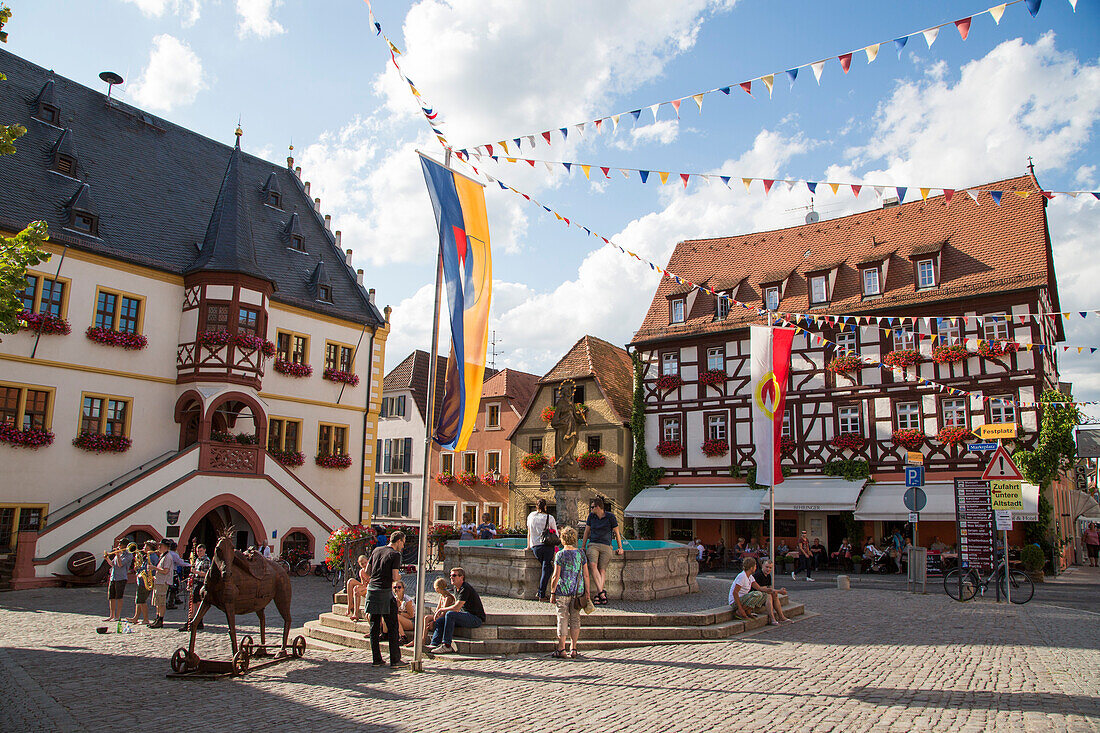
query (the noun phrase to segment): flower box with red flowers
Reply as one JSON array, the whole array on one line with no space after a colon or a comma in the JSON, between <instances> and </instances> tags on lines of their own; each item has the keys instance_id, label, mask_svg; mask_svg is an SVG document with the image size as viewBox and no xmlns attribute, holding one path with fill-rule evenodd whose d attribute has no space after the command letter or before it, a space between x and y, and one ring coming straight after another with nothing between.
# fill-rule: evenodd
<instances>
[{"instance_id":1,"label":"flower box with red flowers","mask_svg":"<svg viewBox=\"0 0 1100 733\"><path fill-rule=\"evenodd\" d=\"M720 369L713 370L705 370L699 374L699 382L704 385L709 386L715 386L721 384L726 381L727 375L725 371Z\"/></svg>"},{"instance_id":2,"label":"flower box with red flowers","mask_svg":"<svg viewBox=\"0 0 1100 733\"><path fill-rule=\"evenodd\" d=\"M131 447L132 442L129 438L119 435L111 435L88 431L83 431L72 441L73 445L87 451L97 453L118 453L125 452Z\"/></svg>"},{"instance_id":3,"label":"flower box with red flowers","mask_svg":"<svg viewBox=\"0 0 1100 733\"><path fill-rule=\"evenodd\" d=\"M475 486L479 481L477 474L472 472L463 472L458 477L458 481L463 485L469 487Z\"/></svg>"},{"instance_id":4,"label":"flower box with red flowers","mask_svg":"<svg viewBox=\"0 0 1100 733\"><path fill-rule=\"evenodd\" d=\"M887 353L882 359L882 363L894 367L905 367L914 366L922 362L924 358L918 349L896 349Z\"/></svg>"},{"instance_id":5,"label":"flower box with red flowers","mask_svg":"<svg viewBox=\"0 0 1100 733\"><path fill-rule=\"evenodd\" d=\"M254 351L259 350L264 357L272 357L275 353L275 347L274 343L259 336L251 334L244 333L235 335L233 340L234 344L240 349L246 351Z\"/></svg>"},{"instance_id":6,"label":"flower box with red flowers","mask_svg":"<svg viewBox=\"0 0 1100 733\"><path fill-rule=\"evenodd\" d=\"M18 447L25 447L35 449L52 444L54 440L54 434L48 430L33 428L20 430L10 423L0 423L0 441Z\"/></svg>"},{"instance_id":7,"label":"flower box with red flowers","mask_svg":"<svg viewBox=\"0 0 1100 733\"><path fill-rule=\"evenodd\" d=\"M272 458L282 465L288 467L295 467L302 466L305 461L305 455L301 451L270 449L268 451Z\"/></svg>"},{"instance_id":8,"label":"flower box with red flowers","mask_svg":"<svg viewBox=\"0 0 1100 733\"><path fill-rule=\"evenodd\" d=\"M216 349L227 345L233 341L233 336L228 331L220 330L214 330L212 331L203 331L198 334L198 341L201 345Z\"/></svg>"},{"instance_id":9,"label":"flower box with red flowers","mask_svg":"<svg viewBox=\"0 0 1100 733\"><path fill-rule=\"evenodd\" d=\"M509 478L507 475L490 472L488 472L480 477L480 481L487 486L494 486L507 485Z\"/></svg>"},{"instance_id":10,"label":"flower box with red flowers","mask_svg":"<svg viewBox=\"0 0 1100 733\"><path fill-rule=\"evenodd\" d=\"M451 472L441 472L435 475L435 479L438 483L444 486L450 486L456 481L456 477Z\"/></svg>"},{"instance_id":11,"label":"flower box with red flowers","mask_svg":"<svg viewBox=\"0 0 1100 733\"><path fill-rule=\"evenodd\" d=\"M727 440L708 439L703 443L701 447L704 454L709 457L719 457L725 455L729 452L729 445Z\"/></svg>"},{"instance_id":12,"label":"flower box with red flowers","mask_svg":"<svg viewBox=\"0 0 1100 733\"><path fill-rule=\"evenodd\" d=\"M311 376L314 371L310 365L277 358L274 363L273 367L275 371L290 377L303 378Z\"/></svg>"},{"instance_id":13,"label":"flower box with red flowers","mask_svg":"<svg viewBox=\"0 0 1100 733\"><path fill-rule=\"evenodd\" d=\"M1013 342L983 341L979 342L978 353L985 358L992 358L1001 357L1009 353L1013 353L1019 351L1019 344Z\"/></svg>"},{"instance_id":14,"label":"flower box with red flowers","mask_svg":"<svg viewBox=\"0 0 1100 733\"><path fill-rule=\"evenodd\" d=\"M68 322L64 319L49 313L33 313L24 309L17 317L21 328L34 331L43 335L67 335L72 331Z\"/></svg>"},{"instance_id":15,"label":"flower box with red flowers","mask_svg":"<svg viewBox=\"0 0 1100 733\"><path fill-rule=\"evenodd\" d=\"M540 452L526 454L521 460L522 467L531 472L538 472L550 462L550 458Z\"/></svg>"},{"instance_id":16,"label":"flower box with red flowers","mask_svg":"<svg viewBox=\"0 0 1100 733\"><path fill-rule=\"evenodd\" d=\"M325 544L326 557L325 562L328 567L334 570L342 565L349 547L359 540L366 540L366 549L372 548L376 542L374 533L370 528L357 523L357 525L339 528L331 533Z\"/></svg>"},{"instance_id":17,"label":"flower box with red flowers","mask_svg":"<svg viewBox=\"0 0 1100 733\"><path fill-rule=\"evenodd\" d=\"M790 457L794 455L796 448L796 443L792 438L786 437L781 438L779 447L781 456L786 457Z\"/></svg>"},{"instance_id":18,"label":"flower box with red flowers","mask_svg":"<svg viewBox=\"0 0 1100 733\"><path fill-rule=\"evenodd\" d=\"M863 448L867 441L863 435L856 433L842 433L835 436L831 441L831 445L842 450L848 450L857 451Z\"/></svg>"},{"instance_id":19,"label":"flower box with red flowers","mask_svg":"<svg viewBox=\"0 0 1100 733\"><path fill-rule=\"evenodd\" d=\"M964 426L945 426L938 431L937 439L941 444L954 445L963 442L971 435L971 431Z\"/></svg>"},{"instance_id":20,"label":"flower box with red flowers","mask_svg":"<svg viewBox=\"0 0 1100 733\"><path fill-rule=\"evenodd\" d=\"M863 367L864 363L861 358L857 356L848 355L834 358L826 367L828 371L837 374L846 374L857 371Z\"/></svg>"},{"instance_id":21,"label":"flower box with red flowers","mask_svg":"<svg viewBox=\"0 0 1100 733\"><path fill-rule=\"evenodd\" d=\"M147 337L134 333L124 333L100 327L91 326L86 331L87 338L101 344L121 347L127 350L141 350L147 346Z\"/></svg>"},{"instance_id":22,"label":"flower box with red flowers","mask_svg":"<svg viewBox=\"0 0 1100 733\"><path fill-rule=\"evenodd\" d=\"M323 378L327 380L346 384L350 386L357 386L359 382L359 378L356 374L349 372L332 368L326 368L323 373Z\"/></svg>"},{"instance_id":23,"label":"flower box with red flowers","mask_svg":"<svg viewBox=\"0 0 1100 733\"><path fill-rule=\"evenodd\" d=\"M677 441L666 440L658 443L655 448L658 454L665 457L670 457L680 455L684 449L683 444Z\"/></svg>"},{"instance_id":24,"label":"flower box with red flowers","mask_svg":"<svg viewBox=\"0 0 1100 733\"><path fill-rule=\"evenodd\" d=\"M606 463L606 459L602 452L596 451L588 451L577 457L577 463L581 469L588 470L595 470L603 467Z\"/></svg>"},{"instance_id":25,"label":"flower box with red flowers","mask_svg":"<svg viewBox=\"0 0 1100 733\"><path fill-rule=\"evenodd\" d=\"M553 418L555 412L554 407L546 407L541 411L540 415L542 420L546 422L550 422Z\"/></svg>"},{"instance_id":26,"label":"flower box with red flowers","mask_svg":"<svg viewBox=\"0 0 1100 733\"><path fill-rule=\"evenodd\" d=\"M918 429L899 429L892 432L892 443L909 451L918 451L925 442L926 437L922 431Z\"/></svg>"},{"instance_id":27,"label":"flower box with red flowers","mask_svg":"<svg viewBox=\"0 0 1100 733\"><path fill-rule=\"evenodd\" d=\"M316 455L315 460L316 464L324 468L333 469L346 469L352 465L352 460L351 456L345 455Z\"/></svg>"},{"instance_id":28,"label":"flower box with red flowers","mask_svg":"<svg viewBox=\"0 0 1100 733\"><path fill-rule=\"evenodd\" d=\"M932 352L932 360L936 363L953 363L966 360L971 354L964 345L960 344L938 345Z\"/></svg>"},{"instance_id":29,"label":"flower box with red flowers","mask_svg":"<svg viewBox=\"0 0 1100 733\"><path fill-rule=\"evenodd\" d=\"M658 377L656 381L657 388L663 390L671 390L677 388L683 384L683 381L679 375L675 374L665 374Z\"/></svg>"}]
</instances>

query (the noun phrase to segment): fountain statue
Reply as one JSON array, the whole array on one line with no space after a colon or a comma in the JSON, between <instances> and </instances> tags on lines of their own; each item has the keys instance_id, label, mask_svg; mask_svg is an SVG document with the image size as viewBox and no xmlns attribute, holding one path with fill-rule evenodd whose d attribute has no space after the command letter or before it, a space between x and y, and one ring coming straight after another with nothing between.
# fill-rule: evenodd
<instances>
[{"instance_id":1,"label":"fountain statue","mask_svg":"<svg viewBox=\"0 0 1100 733\"><path fill-rule=\"evenodd\" d=\"M555 501L557 508L557 523L559 527L572 526L576 527L579 521L578 506L581 488L584 484L584 480L578 476L576 460L574 455L579 438L579 426L586 424L585 412L574 403L575 383L571 380L564 380L558 390L558 397L554 405L554 413L550 422L555 434L555 460L553 466L553 477L549 481L555 492Z\"/></svg>"}]
</instances>

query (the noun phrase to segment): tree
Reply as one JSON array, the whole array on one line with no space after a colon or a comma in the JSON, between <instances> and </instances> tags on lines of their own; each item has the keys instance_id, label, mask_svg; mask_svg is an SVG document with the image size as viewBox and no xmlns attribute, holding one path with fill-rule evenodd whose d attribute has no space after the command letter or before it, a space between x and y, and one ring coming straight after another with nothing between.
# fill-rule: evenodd
<instances>
[{"instance_id":1,"label":"tree","mask_svg":"<svg viewBox=\"0 0 1100 733\"><path fill-rule=\"evenodd\" d=\"M15 333L19 328L18 315L24 310L20 295L26 285L26 269L47 260L50 255L41 248L48 239L48 229L44 220L32 223L14 237L0 236L0 333ZM0 123L0 155L10 155L16 152L15 140L26 133L26 127L17 124L5 125ZM2 29L13 13L6 5L0 4L0 42L6 42L8 36ZM5 80L4 74L0 74L0 82Z\"/></svg>"},{"instance_id":2,"label":"tree","mask_svg":"<svg viewBox=\"0 0 1100 733\"><path fill-rule=\"evenodd\" d=\"M631 354L634 370L634 390L631 426L633 445L633 460L629 487L631 499L648 486L655 484L665 472L663 468L653 469L648 464L645 442L645 418L644 373L645 367L639 354L635 351ZM652 522L648 519L634 518L634 536L643 537L652 534Z\"/></svg>"}]
</instances>

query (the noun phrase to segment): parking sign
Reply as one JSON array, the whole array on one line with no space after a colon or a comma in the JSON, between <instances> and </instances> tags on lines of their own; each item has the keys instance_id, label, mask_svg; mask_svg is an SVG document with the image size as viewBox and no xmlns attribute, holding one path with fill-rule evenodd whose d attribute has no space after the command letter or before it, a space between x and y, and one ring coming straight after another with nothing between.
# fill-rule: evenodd
<instances>
[{"instance_id":1,"label":"parking sign","mask_svg":"<svg viewBox=\"0 0 1100 733\"><path fill-rule=\"evenodd\" d=\"M924 466L908 465L905 468L905 484L907 488L912 488L924 486Z\"/></svg>"}]
</instances>

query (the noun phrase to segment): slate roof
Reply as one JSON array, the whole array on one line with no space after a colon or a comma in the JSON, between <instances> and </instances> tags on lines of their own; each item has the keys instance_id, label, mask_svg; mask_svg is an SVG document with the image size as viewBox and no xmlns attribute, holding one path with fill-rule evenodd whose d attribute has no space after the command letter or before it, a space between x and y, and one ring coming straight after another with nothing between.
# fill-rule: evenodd
<instances>
[{"instance_id":1,"label":"slate roof","mask_svg":"<svg viewBox=\"0 0 1100 733\"><path fill-rule=\"evenodd\" d=\"M410 390L421 416L426 415L429 374L429 354L423 350L415 350L383 377L383 393ZM437 367L436 394L434 402L434 412L437 419L442 402L448 358L437 355ZM485 384L498 372L493 369L485 368Z\"/></svg>"},{"instance_id":2,"label":"slate roof","mask_svg":"<svg viewBox=\"0 0 1100 733\"><path fill-rule=\"evenodd\" d=\"M49 223L51 240L97 254L180 275L193 268L202 256L198 245L203 244L234 149L113 99L108 104L106 96L0 49L0 70L8 79L0 84L0 121L23 124L29 131L17 141L17 154L0 157L0 228L17 231L38 218ZM276 285L275 301L359 323L375 325L385 320L355 276L297 177L286 167L240 152L238 163L240 205L251 221L251 236L257 268ZM68 206L84 182L90 186L85 195L94 202L99 220L98 237L67 228ZM69 142L78 152L77 169L78 180L49 170L53 151L65 128L71 130ZM60 109L60 128L32 118L36 99L50 81L53 104ZM333 303L320 303L310 291L309 279L321 261L332 283ZM293 212L297 212L306 252L290 251L284 229ZM272 176L283 197L281 210L263 203L262 189Z\"/></svg>"},{"instance_id":3,"label":"slate roof","mask_svg":"<svg viewBox=\"0 0 1100 733\"><path fill-rule=\"evenodd\" d=\"M541 380L539 384L551 384L574 378L594 377L613 410L623 424L629 424L633 407L633 363L627 351L604 340L587 335L578 340L574 345Z\"/></svg>"},{"instance_id":4,"label":"slate roof","mask_svg":"<svg viewBox=\"0 0 1100 733\"><path fill-rule=\"evenodd\" d=\"M1060 309L1045 211L1046 202L1033 176L1027 175L981 185L985 190L1029 190L1027 198L1005 193L1000 207L984 196L980 207L962 191L956 192L949 206L942 196L773 231L679 242L669 260L666 269L694 283L743 281L734 298L756 308L763 307L761 286L789 276L778 310L782 312L811 312L806 274L831 264L839 267L831 301L820 311L839 314L889 314L908 307L943 302L943 316L955 313L948 301L980 295L1048 287L1055 311ZM725 320L715 320L715 296L700 292L684 323L671 325L668 297L683 287L665 277L658 286L646 316L633 339L634 343L725 331L761 321L756 312L733 305ZM859 265L889 258L883 296L865 300L861 294ZM918 291L915 286L916 266L910 257L940 252L940 285Z\"/></svg>"}]
</instances>

